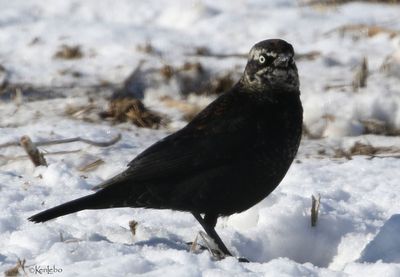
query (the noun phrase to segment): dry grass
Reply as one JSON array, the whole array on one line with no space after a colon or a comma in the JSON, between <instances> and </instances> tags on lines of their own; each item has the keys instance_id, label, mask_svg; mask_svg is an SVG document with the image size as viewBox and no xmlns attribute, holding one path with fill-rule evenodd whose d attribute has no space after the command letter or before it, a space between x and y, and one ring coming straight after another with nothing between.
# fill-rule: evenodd
<instances>
[{"instance_id":1,"label":"dry grass","mask_svg":"<svg viewBox=\"0 0 400 277\"><path fill-rule=\"evenodd\" d=\"M353 156L359 155L368 156L371 158L378 157L386 157L388 153L389 154L396 154L400 153L400 149L395 147L374 146L368 143L364 143L357 141L348 149L350 150L338 149L334 149L335 155L334 153L334 158L345 158L349 160L351 160ZM392 156L389 157L399 157L396 155Z\"/></svg>"},{"instance_id":2,"label":"dry grass","mask_svg":"<svg viewBox=\"0 0 400 277\"><path fill-rule=\"evenodd\" d=\"M299 4L302 5L320 5L324 6L324 5L328 6L333 5L339 5L348 3L353 2L360 2L375 3L394 4L399 4L400 2L400 0L299 0Z\"/></svg>"},{"instance_id":3,"label":"dry grass","mask_svg":"<svg viewBox=\"0 0 400 277\"><path fill-rule=\"evenodd\" d=\"M70 104L65 107L64 114L75 119L78 119L83 120L88 122L92 122L96 121L94 117L93 116L93 112L95 112L98 108L94 103L93 99L89 99L89 103L82 105L70 105Z\"/></svg>"},{"instance_id":4,"label":"dry grass","mask_svg":"<svg viewBox=\"0 0 400 277\"><path fill-rule=\"evenodd\" d=\"M392 38L400 34L400 31L380 26L375 25L357 24L347 24L340 27L334 29L324 34L327 35L334 33L338 33L343 36L348 34L357 36L358 37L373 37L380 34L386 34L391 38Z\"/></svg>"},{"instance_id":5,"label":"dry grass","mask_svg":"<svg viewBox=\"0 0 400 277\"><path fill-rule=\"evenodd\" d=\"M398 129L394 126L387 122L373 118L367 118L365 119L360 119L359 122L363 125L363 130L362 134L370 134L388 136L400 136L400 129ZM319 129L318 132L314 133L303 123L303 136L304 136L310 139L319 139L323 138L325 130L329 127L330 124L335 122L336 116L332 114L325 114L320 117L325 123L322 129Z\"/></svg>"},{"instance_id":6,"label":"dry grass","mask_svg":"<svg viewBox=\"0 0 400 277\"><path fill-rule=\"evenodd\" d=\"M161 76L163 76L165 80L170 80L173 76L175 72L175 69L170 65L165 65L159 70L159 74L160 72Z\"/></svg>"},{"instance_id":7,"label":"dry grass","mask_svg":"<svg viewBox=\"0 0 400 277\"><path fill-rule=\"evenodd\" d=\"M100 113L101 118L111 118L115 122L125 122L129 121L139 127L152 128L159 128L162 123L162 118L158 113L154 112L147 108L145 106L140 100L132 98L118 98L110 101L108 112L107 111Z\"/></svg>"},{"instance_id":8,"label":"dry grass","mask_svg":"<svg viewBox=\"0 0 400 277\"><path fill-rule=\"evenodd\" d=\"M136 46L136 49L137 51L149 54L155 53L155 50L152 44L150 43L152 42L145 42L144 44L140 44Z\"/></svg>"},{"instance_id":9,"label":"dry grass","mask_svg":"<svg viewBox=\"0 0 400 277\"><path fill-rule=\"evenodd\" d=\"M15 266L9 269L4 272L4 276L10 277L13 276L19 276L21 275L20 270L20 268L26 277L25 266L25 259L21 260L19 258Z\"/></svg>"},{"instance_id":10,"label":"dry grass","mask_svg":"<svg viewBox=\"0 0 400 277\"><path fill-rule=\"evenodd\" d=\"M372 118L370 119L360 120L364 127L364 134L369 134L384 135L388 135L390 132L390 128L389 128L387 123L383 121L376 119Z\"/></svg>"},{"instance_id":11,"label":"dry grass","mask_svg":"<svg viewBox=\"0 0 400 277\"><path fill-rule=\"evenodd\" d=\"M136 220L132 220L130 221L129 222L129 227L133 237L135 237L136 233L136 229L138 225L138 222L134 221Z\"/></svg>"},{"instance_id":12,"label":"dry grass","mask_svg":"<svg viewBox=\"0 0 400 277\"><path fill-rule=\"evenodd\" d=\"M82 53L81 48L79 45L71 46L65 45L61 45L54 55L54 58L63 59L69 59L67 60L74 59L79 59L83 57L83 51Z\"/></svg>"},{"instance_id":13,"label":"dry grass","mask_svg":"<svg viewBox=\"0 0 400 277\"><path fill-rule=\"evenodd\" d=\"M360 120L364 127L364 134L372 134L388 136L399 136L400 134L400 130L395 127L387 122L383 121L374 118L370 118L368 119Z\"/></svg>"},{"instance_id":14,"label":"dry grass","mask_svg":"<svg viewBox=\"0 0 400 277\"><path fill-rule=\"evenodd\" d=\"M177 100L172 98L168 96L164 96L159 99L162 101L165 106L176 109L183 113L183 117L186 121L190 121L191 120L201 111L203 107L202 106L190 103L184 100Z\"/></svg>"}]
</instances>

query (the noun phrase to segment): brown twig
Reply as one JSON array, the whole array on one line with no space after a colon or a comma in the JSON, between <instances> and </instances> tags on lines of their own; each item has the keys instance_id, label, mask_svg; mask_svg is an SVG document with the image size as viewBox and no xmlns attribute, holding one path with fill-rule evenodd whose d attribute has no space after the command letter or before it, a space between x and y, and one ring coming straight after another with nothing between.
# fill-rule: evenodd
<instances>
[{"instance_id":1,"label":"brown twig","mask_svg":"<svg viewBox=\"0 0 400 277\"><path fill-rule=\"evenodd\" d=\"M79 171L86 172L91 171L95 169L102 164L106 163L103 161L105 160L99 159L95 160L97 161L91 162L82 166L78 168Z\"/></svg>"},{"instance_id":2,"label":"brown twig","mask_svg":"<svg viewBox=\"0 0 400 277\"><path fill-rule=\"evenodd\" d=\"M78 150L59 151L51 152L44 152L41 154L45 156L52 155L57 155L70 154L77 153L83 150L79 149L76 149ZM22 160L29 157L29 155L28 155L8 156L0 154L0 159L7 160L7 161L18 160Z\"/></svg>"},{"instance_id":3,"label":"brown twig","mask_svg":"<svg viewBox=\"0 0 400 277\"><path fill-rule=\"evenodd\" d=\"M129 227L133 237L135 237L136 233L136 229L138 225L138 222L134 221L136 220L132 220L130 221L129 222Z\"/></svg>"},{"instance_id":4,"label":"brown twig","mask_svg":"<svg viewBox=\"0 0 400 277\"><path fill-rule=\"evenodd\" d=\"M28 155L32 162L36 167L42 165L47 166L47 163L42 153L38 150L36 146L31 140L28 136L22 136L20 140L20 144L24 149Z\"/></svg>"},{"instance_id":5,"label":"brown twig","mask_svg":"<svg viewBox=\"0 0 400 277\"><path fill-rule=\"evenodd\" d=\"M361 63L358 67L354 75L352 83L353 89L355 92L360 88L366 87L367 83L368 73L368 64L367 59L368 58L364 57Z\"/></svg>"},{"instance_id":6,"label":"brown twig","mask_svg":"<svg viewBox=\"0 0 400 277\"><path fill-rule=\"evenodd\" d=\"M98 142L87 139L86 139L79 137L72 138L68 139L63 139L51 141L46 141L35 143L38 145L50 145L67 143L76 142L82 142L91 145L101 147L105 147L110 146L114 144L120 140L122 136L121 136L120 132L117 136L108 141L98 141Z\"/></svg>"},{"instance_id":7,"label":"brown twig","mask_svg":"<svg viewBox=\"0 0 400 277\"><path fill-rule=\"evenodd\" d=\"M91 145L101 147L105 147L110 146L118 142L121 138L121 134L118 134L117 136L108 141L98 141L98 142L86 139L79 137L70 138L66 139L53 140L36 142L34 144L37 146L51 145L68 143L75 142L82 142ZM0 143L0 148L8 147L13 146L21 146L20 142L15 141L17 142L9 142L1 144Z\"/></svg>"},{"instance_id":8,"label":"brown twig","mask_svg":"<svg viewBox=\"0 0 400 277\"><path fill-rule=\"evenodd\" d=\"M342 84L333 84L331 85L329 84L324 87L324 90L339 89L343 89L348 87L352 87L354 85L350 84L346 84L344 83Z\"/></svg>"},{"instance_id":9,"label":"brown twig","mask_svg":"<svg viewBox=\"0 0 400 277\"><path fill-rule=\"evenodd\" d=\"M312 199L311 216L311 226L314 227L317 225L319 209L320 205L320 201L321 197L319 194L317 198L313 195L312 194Z\"/></svg>"}]
</instances>

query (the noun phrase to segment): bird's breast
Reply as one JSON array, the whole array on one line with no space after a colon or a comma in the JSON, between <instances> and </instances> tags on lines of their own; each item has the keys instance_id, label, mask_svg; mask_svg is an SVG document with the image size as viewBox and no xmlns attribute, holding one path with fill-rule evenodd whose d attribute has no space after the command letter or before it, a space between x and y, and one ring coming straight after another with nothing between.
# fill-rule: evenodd
<instances>
[{"instance_id":1,"label":"bird's breast","mask_svg":"<svg viewBox=\"0 0 400 277\"><path fill-rule=\"evenodd\" d=\"M255 128L255 132L252 151L254 151L255 162L270 168L276 168L278 171L286 173L296 154L299 146L302 132L302 110L300 102L296 105L279 105L273 110L267 111L257 122Z\"/></svg>"}]
</instances>

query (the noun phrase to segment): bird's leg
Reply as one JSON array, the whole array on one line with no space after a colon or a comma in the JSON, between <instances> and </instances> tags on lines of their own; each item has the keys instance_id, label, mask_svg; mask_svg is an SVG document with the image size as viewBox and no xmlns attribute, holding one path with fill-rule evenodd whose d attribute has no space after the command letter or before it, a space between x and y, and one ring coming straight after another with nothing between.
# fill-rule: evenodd
<instances>
[{"instance_id":1,"label":"bird's leg","mask_svg":"<svg viewBox=\"0 0 400 277\"><path fill-rule=\"evenodd\" d=\"M214 228L216 224L217 220L217 216L212 216L208 214L205 215L204 220L199 213L192 213L193 215L196 219L201 225L206 232L209 237L213 240L221 252L226 256L232 256L232 255L227 248L221 239L218 235Z\"/></svg>"}]
</instances>

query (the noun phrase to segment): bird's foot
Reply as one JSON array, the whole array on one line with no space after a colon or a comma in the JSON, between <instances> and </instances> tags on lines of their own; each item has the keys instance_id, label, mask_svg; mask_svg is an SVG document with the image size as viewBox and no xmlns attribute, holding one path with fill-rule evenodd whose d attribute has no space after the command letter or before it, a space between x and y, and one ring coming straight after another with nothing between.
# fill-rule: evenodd
<instances>
[{"instance_id":1,"label":"bird's foot","mask_svg":"<svg viewBox=\"0 0 400 277\"><path fill-rule=\"evenodd\" d=\"M190 252L196 253L200 250L204 250L207 249L213 258L217 260L221 260L227 256L219 249L219 248L212 238L202 231L201 231L196 235L195 239L191 245ZM198 243L200 237L203 241L205 245L204 246Z\"/></svg>"},{"instance_id":2,"label":"bird's foot","mask_svg":"<svg viewBox=\"0 0 400 277\"><path fill-rule=\"evenodd\" d=\"M194 241L193 242L189 242L186 244L190 245L190 252L194 253L198 253L201 251L208 250L212 257L217 260L221 260L231 255L227 255L222 252L212 238L202 231L200 231L196 236ZM242 257L238 257L240 258L237 258L239 262L244 262L246 263L251 262L246 258ZM198 243L199 237L202 239L205 245Z\"/></svg>"}]
</instances>

